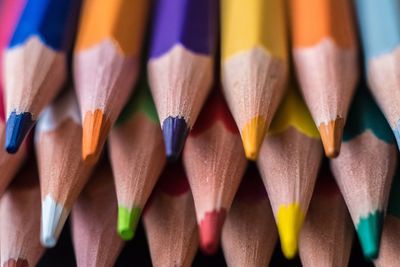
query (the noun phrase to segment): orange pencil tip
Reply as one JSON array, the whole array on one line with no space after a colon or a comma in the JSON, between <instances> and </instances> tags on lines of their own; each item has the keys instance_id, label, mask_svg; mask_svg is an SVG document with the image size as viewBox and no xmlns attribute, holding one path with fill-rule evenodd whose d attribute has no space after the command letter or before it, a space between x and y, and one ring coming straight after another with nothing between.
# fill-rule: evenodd
<instances>
[{"instance_id":1,"label":"orange pencil tip","mask_svg":"<svg viewBox=\"0 0 400 267\"><path fill-rule=\"evenodd\" d=\"M339 117L334 120L328 122L328 124L321 123L319 126L319 130L326 156L330 158L334 158L338 156L340 152L340 147L341 145L344 126L344 119Z\"/></svg>"},{"instance_id":2,"label":"orange pencil tip","mask_svg":"<svg viewBox=\"0 0 400 267\"><path fill-rule=\"evenodd\" d=\"M200 246L203 252L207 254L214 254L217 250L219 245L219 241L221 236L222 228L225 220L226 214L225 210L218 211L207 212L204 217L200 224Z\"/></svg>"},{"instance_id":3,"label":"orange pencil tip","mask_svg":"<svg viewBox=\"0 0 400 267\"><path fill-rule=\"evenodd\" d=\"M95 163L99 156L109 131L110 127L110 123L102 111L97 109L93 112L86 112L83 123L82 151L82 157L84 161L91 163Z\"/></svg>"},{"instance_id":4,"label":"orange pencil tip","mask_svg":"<svg viewBox=\"0 0 400 267\"><path fill-rule=\"evenodd\" d=\"M267 129L266 121L263 117L257 116L251 120L243 127L242 132L242 140L246 157L248 159L253 161L257 159L261 145L264 139Z\"/></svg>"}]
</instances>

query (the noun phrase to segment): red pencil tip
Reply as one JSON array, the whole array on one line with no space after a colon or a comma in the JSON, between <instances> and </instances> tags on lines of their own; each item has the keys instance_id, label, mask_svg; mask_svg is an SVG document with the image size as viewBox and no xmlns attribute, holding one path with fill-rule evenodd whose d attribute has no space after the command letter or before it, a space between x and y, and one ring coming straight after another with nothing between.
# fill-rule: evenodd
<instances>
[{"instance_id":1,"label":"red pencil tip","mask_svg":"<svg viewBox=\"0 0 400 267\"><path fill-rule=\"evenodd\" d=\"M224 209L217 211L207 212L204 217L200 224L200 246L204 253L209 254L213 254L217 251L222 230L222 227L225 220L226 215L226 211Z\"/></svg>"}]
</instances>

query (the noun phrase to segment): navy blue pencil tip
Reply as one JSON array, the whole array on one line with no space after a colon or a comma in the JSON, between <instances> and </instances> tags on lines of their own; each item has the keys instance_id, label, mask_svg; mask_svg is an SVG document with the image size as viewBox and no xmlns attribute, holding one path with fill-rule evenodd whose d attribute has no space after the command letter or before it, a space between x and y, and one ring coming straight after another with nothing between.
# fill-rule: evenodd
<instances>
[{"instance_id":1,"label":"navy blue pencil tip","mask_svg":"<svg viewBox=\"0 0 400 267\"><path fill-rule=\"evenodd\" d=\"M17 152L23 141L30 131L33 126L34 126L35 122L32 118L32 114L28 112L25 112L18 114L16 112L12 112L8 118L6 124L6 137L5 148L7 152L12 154Z\"/></svg>"},{"instance_id":2,"label":"navy blue pencil tip","mask_svg":"<svg viewBox=\"0 0 400 267\"><path fill-rule=\"evenodd\" d=\"M182 118L176 117L167 117L163 122L162 128L165 144L166 150L167 160L171 162L176 161L179 157L184 145L187 136L189 131L186 121Z\"/></svg>"}]
</instances>

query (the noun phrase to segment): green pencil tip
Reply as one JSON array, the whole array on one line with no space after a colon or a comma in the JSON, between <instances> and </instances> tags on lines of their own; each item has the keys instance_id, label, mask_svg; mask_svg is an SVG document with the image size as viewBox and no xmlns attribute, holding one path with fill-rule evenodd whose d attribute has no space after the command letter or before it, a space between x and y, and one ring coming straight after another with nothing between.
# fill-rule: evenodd
<instances>
[{"instance_id":1,"label":"green pencil tip","mask_svg":"<svg viewBox=\"0 0 400 267\"><path fill-rule=\"evenodd\" d=\"M381 237L383 222L384 219L383 212L377 210L377 211L371 213L366 217L362 217L359 222L357 226L357 232L363 252L365 257L369 259L375 259L378 257Z\"/></svg>"},{"instance_id":2,"label":"green pencil tip","mask_svg":"<svg viewBox=\"0 0 400 267\"><path fill-rule=\"evenodd\" d=\"M118 232L122 239L127 241L132 239L134 236L136 229L137 225L139 221L142 210L141 208L134 208L130 210L124 207L119 207L118 210Z\"/></svg>"}]
</instances>

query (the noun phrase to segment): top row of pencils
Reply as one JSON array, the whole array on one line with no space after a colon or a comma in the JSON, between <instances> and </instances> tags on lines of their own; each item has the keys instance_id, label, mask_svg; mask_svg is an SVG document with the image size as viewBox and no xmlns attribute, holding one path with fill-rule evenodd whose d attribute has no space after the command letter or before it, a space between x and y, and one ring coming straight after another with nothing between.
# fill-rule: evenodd
<instances>
[{"instance_id":1,"label":"top row of pencils","mask_svg":"<svg viewBox=\"0 0 400 267\"><path fill-rule=\"evenodd\" d=\"M294 66L304 99L318 128L327 157L336 157L340 152L343 129L359 75L358 65L357 20L365 57L366 74L371 91L398 139L399 139L400 99L399 80L400 0L356 0L353 4L352 0L222 0L221 8L216 0L155 0L151 8L148 0L58 0L2 0L0 44L4 63L2 81L6 103L6 134L5 149L10 153L16 153L34 125L43 109L58 95L69 76L68 59L72 50L72 77L79 103L83 129L82 144L82 157L87 162L95 162L98 158L109 132L132 93L141 62L145 32L149 31L147 67L151 92L155 102L164 137L167 158L172 161L179 157L187 136L195 122L211 88L215 58L220 33L221 75L223 92L240 133L246 157L251 160L257 159L262 142L285 91L289 70L289 43L293 56ZM221 26L218 31L219 17Z\"/></svg>"}]
</instances>

